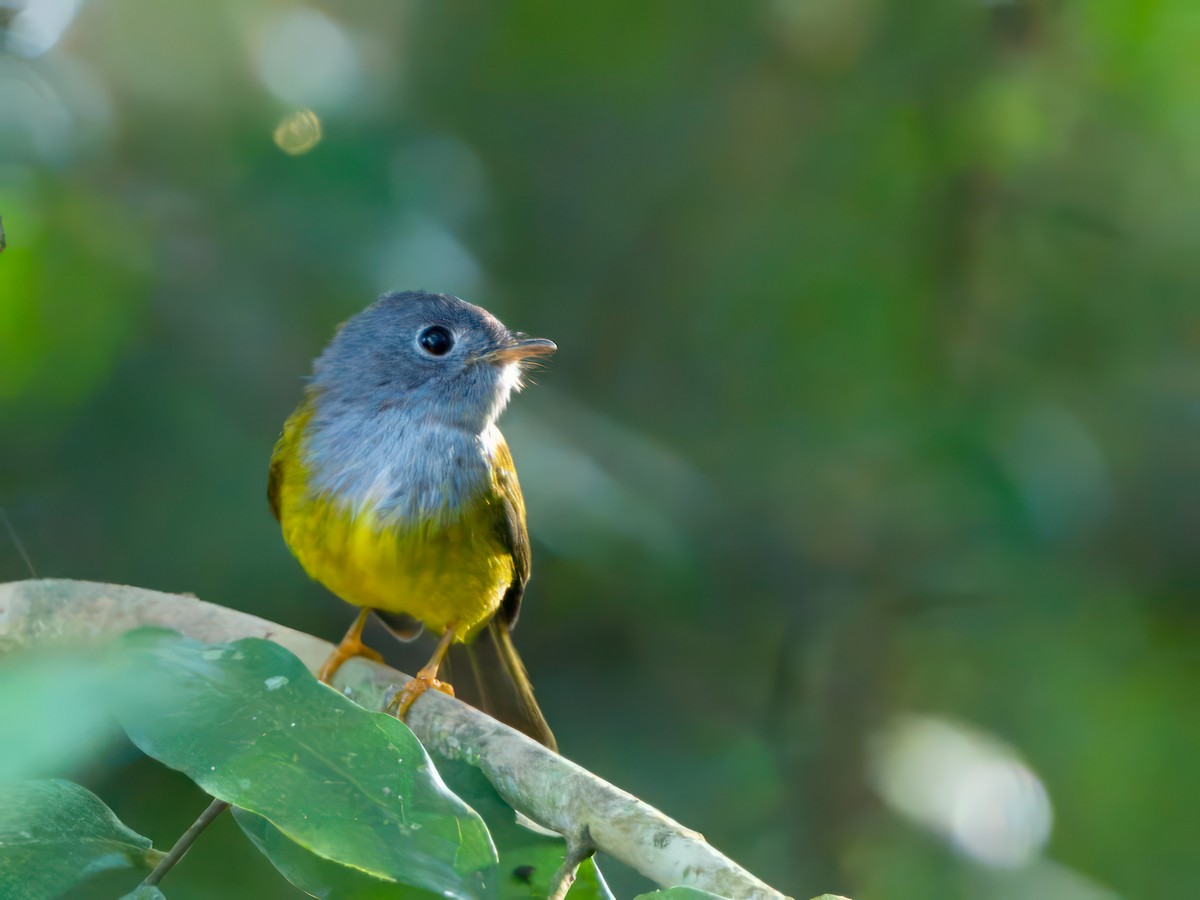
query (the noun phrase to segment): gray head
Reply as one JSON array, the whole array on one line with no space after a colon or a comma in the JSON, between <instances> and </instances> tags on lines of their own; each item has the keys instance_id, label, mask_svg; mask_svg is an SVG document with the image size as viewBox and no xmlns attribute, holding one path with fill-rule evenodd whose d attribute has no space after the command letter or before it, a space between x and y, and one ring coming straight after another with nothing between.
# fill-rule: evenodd
<instances>
[{"instance_id":1,"label":"gray head","mask_svg":"<svg viewBox=\"0 0 1200 900\"><path fill-rule=\"evenodd\" d=\"M422 418L479 432L500 414L512 390L520 385L521 365L532 358L550 355L556 348L553 342L513 333L487 311L453 296L415 291L387 293L342 326L315 364L312 385L319 396L341 406L361 407L366 412L401 407Z\"/></svg>"}]
</instances>

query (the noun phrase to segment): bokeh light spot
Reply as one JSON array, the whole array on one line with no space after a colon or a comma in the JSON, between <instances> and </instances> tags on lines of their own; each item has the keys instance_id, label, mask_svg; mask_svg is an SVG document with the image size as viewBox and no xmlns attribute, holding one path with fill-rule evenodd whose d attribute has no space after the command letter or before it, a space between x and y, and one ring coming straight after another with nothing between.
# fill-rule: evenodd
<instances>
[{"instance_id":1,"label":"bokeh light spot","mask_svg":"<svg viewBox=\"0 0 1200 900\"><path fill-rule=\"evenodd\" d=\"M342 104L352 96L361 82L361 68L357 50L343 28L323 13L309 9L293 9L268 22L257 47L257 66L260 79L270 92L288 104L307 107L329 108Z\"/></svg>"},{"instance_id":2,"label":"bokeh light spot","mask_svg":"<svg viewBox=\"0 0 1200 900\"><path fill-rule=\"evenodd\" d=\"M314 112L308 109L304 109L291 113L283 118L273 132L273 139L277 146L286 153L293 156L305 154L314 148L322 137L322 128L320 120Z\"/></svg>"},{"instance_id":3,"label":"bokeh light spot","mask_svg":"<svg viewBox=\"0 0 1200 900\"><path fill-rule=\"evenodd\" d=\"M872 760L873 779L880 794L898 812L947 838L962 853L986 865L998 867L1021 866L1036 858L1051 834L1052 814L1049 799L1039 779L1013 750L994 738L964 726L934 717L907 716L897 721L877 739Z\"/></svg>"},{"instance_id":4,"label":"bokeh light spot","mask_svg":"<svg viewBox=\"0 0 1200 900\"><path fill-rule=\"evenodd\" d=\"M41 55L54 46L74 19L79 9L81 0L26 0L6 30L7 46L22 55L30 57Z\"/></svg>"}]
</instances>

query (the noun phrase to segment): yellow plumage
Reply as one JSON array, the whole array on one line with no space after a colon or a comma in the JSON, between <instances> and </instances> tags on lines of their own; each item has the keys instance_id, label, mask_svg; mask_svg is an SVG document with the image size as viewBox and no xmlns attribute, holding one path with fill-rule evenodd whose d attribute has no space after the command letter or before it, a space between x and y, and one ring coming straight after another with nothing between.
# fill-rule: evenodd
<instances>
[{"instance_id":1,"label":"yellow plumage","mask_svg":"<svg viewBox=\"0 0 1200 900\"><path fill-rule=\"evenodd\" d=\"M308 574L350 604L414 617L439 634L454 624L456 641L467 641L493 617L515 576L514 559L503 530L505 487L513 479L511 458L502 438L496 448L491 488L463 506L459 514L446 521L408 524L399 527L381 523L369 507L356 510L346 500L312 493L303 457L304 433L313 411L307 404L289 418L273 454L271 466L272 496L285 541Z\"/></svg>"}]
</instances>

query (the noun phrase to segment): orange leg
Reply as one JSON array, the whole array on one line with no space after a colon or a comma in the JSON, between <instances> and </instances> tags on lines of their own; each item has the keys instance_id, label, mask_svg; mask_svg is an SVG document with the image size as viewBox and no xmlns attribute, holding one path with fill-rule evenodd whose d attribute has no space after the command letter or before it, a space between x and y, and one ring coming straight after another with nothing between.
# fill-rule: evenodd
<instances>
[{"instance_id":1,"label":"orange leg","mask_svg":"<svg viewBox=\"0 0 1200 900\"><path fill-rule=\"evenodd\" d=\"M407 683L391 702L390 708L394 708L396 717L403 720L414 701L426 691L431 688L454 696L453 686L437 679L437 672L450 647L455 634L455 627L451 626L446 629L439 642L429 663L420 669L415 677Z\"/></svg>"},{"instance_id":2,"label":"orange leg","mask_svg":"<svg viewBox=\"0 0 1200 900\"><path fill-rule=\"evenodd\" d=\"M379 662L382 658L379 653L365 646L361 640L362 631L371 610L364 606L340 643L326 660L318 674L318 679L325 684L331 684L333 676L346 661L357 656L363 656Z\"/></svg>"}]
</instances>

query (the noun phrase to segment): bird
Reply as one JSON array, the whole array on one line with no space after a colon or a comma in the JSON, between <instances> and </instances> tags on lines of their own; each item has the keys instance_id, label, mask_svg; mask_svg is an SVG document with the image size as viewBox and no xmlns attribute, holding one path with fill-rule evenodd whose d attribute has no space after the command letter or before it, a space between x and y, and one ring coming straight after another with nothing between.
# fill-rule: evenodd
<instances>
[{"instance_id":1,"label":"bird","mask_svg":"<svg viewBox=\"0 0 1200 900\"><path fill-rule=\"evenodd\" d=\"M412 639L424 628L440 636L432 657L398 693L392 705L400 719L426 689L453 693L453 686L437 677L451 645L466 644L482 708L553 749L557 749L512 638L530 573L531 558L525 506L513 459L497 421L529 366L557 351L554 342L511 331L486 310L449 294L403 291L386 293L342 324L314 363L301 403L287 419L270 460L267 495L285 542L308 575L360 612L317 676L328 685L343 662L355 656L381 657L362 642L362 631L372 611L402 639Z\"/></svg>"}]
</instances>

